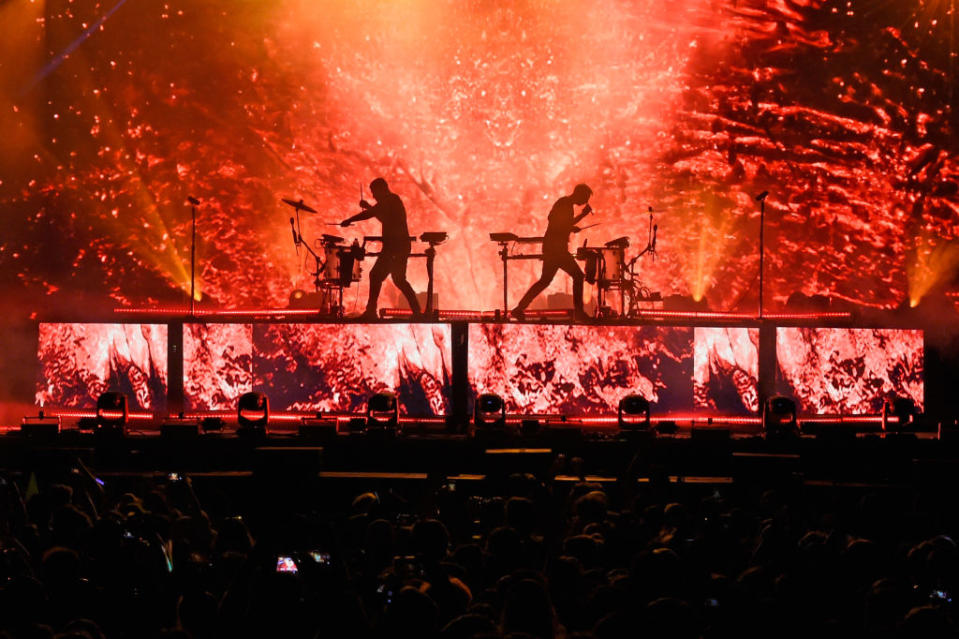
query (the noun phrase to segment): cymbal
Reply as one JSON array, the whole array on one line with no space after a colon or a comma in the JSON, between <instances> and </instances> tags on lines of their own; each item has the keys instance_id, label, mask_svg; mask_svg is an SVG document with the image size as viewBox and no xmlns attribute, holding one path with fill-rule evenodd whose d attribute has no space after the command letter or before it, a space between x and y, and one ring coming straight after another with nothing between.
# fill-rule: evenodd
<instances>
[{"instance_id":1,"label":"cymbal","mask_svg":"<svg viewBox=\"0 0 959 639\"><path fill-rule=\"evenodd\" d=\"M296 201L291 199L283 198L282 202L294 208L294 209L304 211L310 213L317 213L317 211L309 206L305 204L303 200Z\"/></svg>"}]
</instances>

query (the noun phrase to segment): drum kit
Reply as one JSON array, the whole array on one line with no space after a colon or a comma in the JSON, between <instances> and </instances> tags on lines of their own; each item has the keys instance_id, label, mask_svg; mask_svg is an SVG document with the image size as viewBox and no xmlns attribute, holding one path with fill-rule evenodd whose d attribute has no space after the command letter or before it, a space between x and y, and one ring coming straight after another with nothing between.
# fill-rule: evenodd
<instances>
[{"instance_id":1,"label":"drum kit","mask_svg":"<svg viewBox=\"0 0 959 639\"><path fill-rule=\"evenodd\" d=\"M586 281L596 287L596 302L594 316L598 319L618 317L637 317L642 303L661 301L661 293L649 291L635 272L636 262L646 254L655 258L657 225L653 224L653 213L649 208L649 233L646 247L630 260L626 262L626 250L630 245L628 236L620 237L595 247L583 246L577 248L575 258L584 262ZM314 258L314 296L307 296L300 291L297 299L307 300L316 307L320 315L343 318L343 290L362 278L362 262L366 257L380 255L365 248L368 243L383 241L380 236L364 236L362 244L356 239L349 243L341 237L324 233L315 243L316 251L301 236L300 213L317 214L316 210L302 201L283 198L282 202L295 210L295 216L290 221L295 246L298 254L301 246ZM500 245L499 255L503 262L503 301L504 315L508 317L508 262L515 260L543 259L541 253L513 253L510 247L520 244L537 244L542 242L543 237L523 237L507 232L490 234L490 239ZM426 232L418 238L429 246L421 253L411 253L410 257L426 257L428 284L425 313L429 317L435 316L433 301L434 265L436 247L448 239L447 232ZM619 302L618 313L609 305L608 296L618 292Z\"/></svg>"},{"instance_id":2,"label":"drum kit","mask_svg":"<svg viewBox=\"0 0 959 639\"><path fill-rule=\"evenodd\" d=\"M378 256L379 252L367 250L366 244L382 242L382 236L364 236L362 244L356 239L347 244L345 238L325 233L316 242L316 251L301 236L300 212L314 214L318 211L301 201L283 198L282 202L295 210L295 217L289 218L297 253L302 245L314 260L314 269L311 273L315 289L315 296L298 295L296 299L301 299L318 309L318 314L341 319L344 315L343 298L344 289L362 279L362 261L367 257ZM448 239L447 232L425 232L418 239L429 246L421 253L411 253L409 257L422 257L426 259L428 282L426 307L424 311L427 316L433 315L434 262L436 254L436 247ZM410 241L415 241L417 237L411 237Z\"/></svg>"},{"instance_id":3,"label":"drum kit","mask_svg":"<svg viewBox=\"0 0 959 639\"><path fill-rule=\"evenodd\" d=\"M602 246L591 247L584 245L576 249L575 258L584 262L586 282L596 287L596 301L594 317L600 319L619 317L628 318L637 317L642 309L641 304L661 301L661 293L652 291L641 281L636 272L636 264L645 254L655 258L658 225L653 224L653 215L650 207L647 246L629 261L626 261L626 250L629 246L628 235L607 242ZM521 237L511 233L490 233L490 239L500 245L499 254L503 262L503 315L509 315L508 284L508 262L515 260L542 259L542 254L532 253L511 253L510 245L542 243L543 237ZM608 296L614 292L618 293L619 307L618 312L609 305Z\"/></svg>"}]
</instances>

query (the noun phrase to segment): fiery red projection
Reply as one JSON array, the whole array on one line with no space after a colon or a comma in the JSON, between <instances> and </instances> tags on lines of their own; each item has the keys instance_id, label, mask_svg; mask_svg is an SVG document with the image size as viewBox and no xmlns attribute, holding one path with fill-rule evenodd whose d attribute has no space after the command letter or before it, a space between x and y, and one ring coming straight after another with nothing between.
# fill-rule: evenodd
<instances>
[{"instance_id":1,"label":"fiery red projection","mask_svg":"<svg viewBox=\"0 0 959 639\"><path fill-rule=\"evenodd\" d=\"M492 392L503 397L508 411L522 413L557 413L577 415L607 415L615 413L621 398L630 393L641 393L660 411L691 410L692 406L693 348L693 328L552 326L472 324L469 333L469 379L475 393Z\"/></svg>"},{"instance_id":2,"label":"fiery red projection","mask_svg":"<svg viewBox=\"0 0 959 639\"><path fill-rule=\"evenodd\" d=\"M876 414L881 411L884 399L891 396L912 398L920 409L924 406L923 361L923 332L914 330L779 328L777 334L778 383L782 392L796 398L801 411L818 414Z\"/></svg>"},{"instance_id":3,"label":"fiery red projection","mask_svg":"<svg viewBox=\"0 0 959 639\"><path fill-rule=\"evenodd\" d=\"M121 390L127 394L132 408L162 410L166 405L168 372L167 349L167 326L144 324L78 324L40 323L38 354L41 370L35 397L37 405L66 408L93 408L100 394L108 390Z\"/></svg>"},{"instance_id":4,"label":"fiery red projection","mask_svg":"<svg viewBox=\"0 0 959 639\"><path fill-rule=\"evenodd\" d=\"M469 330L468 375L473 392L495 392L503 396L511 412L599 415L614 413L622 395L639 392L661 412L702 411L737 414L757 411L758 329L733 327L693 328L668 327L471 324ZM277 410L362 412L370 394L385 390L397 392L403 414L418 416L448 415L451 395L451 332L449 324L187 324L184 328L184 390L190 410L233 410L240 394L257 389L266 393ZM804 412L823 414L876 414L888 396L910 397L923 407L923 333L915 330L780 328L777 335L778 391L795 396ZM126 392L137 409L163 410L167 389L167 329L166 325L41 323L39 349L41 373L35 401L45 406L91 408L100 393L112 388Z\"/></svg>"},{"instance_id":5,"label":"fiery red projection","mask_svg":"<svg viewBox=\"0 0 959 639\"><path fill-rule=\"evenodd\" d=\"M184 394L186 406L193 410L231 410L236 408L238 397L253 390L253 326L249 324L185 324L183 333L184 373Z\"/></svg>"},{"instance_id":6,"label":"fiery red projection","mask_svg":"<svg viewBox=\"0 0 959 639\"><path fill-rule=\"evenodd\" d=\"M382 391L396 391L402 414L417 416L434 416L448 414L450 397L450 325L409 325L208 324L187 326L184 332L184 382L187 401L192 410L233 410L240 394L253 390L266 393L274 409L317 412L362 412L370 395Z\"/></svg>"},{"instance_id":7,"label":"fiery red projection","mask_svg":"<svg viewBox=\"0 0 959 639\"><path fill-rule=\"evenodd\" d=\"M305 221L304 233L313 238L356 209L362 186L382 174L407 203L412 231L448 230L452 237L440 250L436 268L441 307L496 308L501 275L489 230L541 235L551 202L581 180L593 185L597 226L574 239L595 244L624 234L645 241L647 204L658 210L660 260L642 264L644 281L654 290L708 297L714 309L755 308L759 214L751 195L767 189L767 299L780 303L795 290L886 308L934 288L953 274L959 198L955 111L950 107L956 75L950 3L807 0L570 0L355 2L351 0L214 3L174 0L126 3L46 76L39 70L110 8L97 0L48 0L0 5L0 20L17 26L15 65L0 65L0 132L9 146L0 162L0 199L9 229L0 246L3 283L18 299L41 299L34 311L82 300L138 303L181 296L189 289L189 195L200 197L198 271L202 299L227 305L283 304L292 288L310 288L311 278L293 251L281 196L303 197L322 212ZM512 273L512 300L537 276L535 264L522 263ZM410 266L414 287L426 287L422 262ZM370 222L348 235L379 231ZM347 300L365 297L365 282Z\"/></svg>"},{"instance_id":8,"label":"fiery red projection","mask_svg":"<svg viewBox=\"0 0 959 639\"><path fill-rule=\"evenodd\" d=\"M718 410L724 412L756 412L758 408L758 357L759 329L711 327L706 328L698 327L694 333L694 359L693 382L694 403L696 408Z\"/></svg>"},{"instance_id":9,"label":"fiery red projection","mask_svg":"<svg viewBox=\"0 0 959 639\"><path fill-rule=\"evenodd\" d=\"M446 324L394 324L378 325L258 324L253 327L255 348L254 365L255 388L270 396L272 406L287 410L337 412L363 412L370 394L383 391L396 392L401 413L420 417L444 415L449 412L450 393L451 345L450 327Z\"/></svg>"}]
</instances>

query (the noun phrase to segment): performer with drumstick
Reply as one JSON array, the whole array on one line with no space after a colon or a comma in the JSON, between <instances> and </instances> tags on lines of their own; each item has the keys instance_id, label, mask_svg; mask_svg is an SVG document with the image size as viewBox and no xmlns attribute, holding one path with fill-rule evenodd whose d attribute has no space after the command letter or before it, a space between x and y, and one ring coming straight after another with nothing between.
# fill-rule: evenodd
<instances>
[{"instance_id":1,"label":"performer with drumstick","mask_svg":"<svg viewBox=\"0 0 959 639\"><path fill-rule=\"evenodd\" d=\"M348 227L354 222L375 218L382 224L382 250L370 272L369 298L366 309L359 319L376 319L378 297L383 283L388 275L392 277L393 282L406 298L415 318L421 315L415 292L406 278L407 263L411 250L406 211L401 198L390 190L385 179L379 176L371 182L370 189L376 202L373 206L363 199L359 203L363 211L341 222L341 226Z\"/></svg>"},{"instance_id":2,"label":"performer with drumstick","mask_svg":"<svg viewBox=\"0 0 959 639\"><path fill-rule=\"evenodd\" d=\"M533 284L512 312L513 316L520 320L524 319L524 311L537 295L547 288L560 268L573 278L574 319L581 321L589 319L584 310L583 303L584 274L569 251L568 246L570 234L582 230L575 225L592 211L588 203L593 192L587 184L577 184L570 195L559 198L553 205L548 217L548 226L543 239L543 266L541 278ZM574 215L574 205L584 206L579 216Z\"/></svg>"}]
</instances>

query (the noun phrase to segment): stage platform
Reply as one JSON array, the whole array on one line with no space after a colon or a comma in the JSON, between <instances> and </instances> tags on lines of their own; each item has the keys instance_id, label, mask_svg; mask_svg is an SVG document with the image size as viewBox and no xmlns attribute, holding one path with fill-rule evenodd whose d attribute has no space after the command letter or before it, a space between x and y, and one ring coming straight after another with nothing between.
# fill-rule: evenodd
<instances>
[{"instance_id":1,"label":"stage platform","mask_svg":"<svg viewBox=\"0 0 959 639\"><path fill-rule=\"evenodd\" d=\"M950 473L959 457L959 446L952 437L954 394L942 384L929 384L930 361L942 366L934 331L899 314L799 313L768 315L679 312L615 321L574 323L553 312L516 322L481 313L443 311L435 321L411 322L397 310L378 322L330 321L304 309L249 309L185 312L181 309L120 309L106 317L46 318L37 324L36 406L61 419L62 433L47 439L25 436L14 423L2 437L3 467L28 469L43 456L78 456L104 472L139 474L171 471L228 478L249 477L260 469L302 472L334 482L479 481L515 472L612 482L631 481L737 481L760 475L824 482L915 483ZM777 440L762 437L760 399L779 393L796 399L801 435ZM107 390L123 391L132 406L124 438L99 437L90 433L96 398ZM400 416L394 434L362 429L368 397L383 390L397 394ZM882 432L881 409L887 397L909 398L924 414L917 433ZM270 420L264 433L244 435L237 430L237 398L249 390L270 398ZM473 428L473 399L481 392L502 396L507 412L506 427L496 432ZM616 414L621 397L637 393L651 401L650 431L622 432ZM575 457L584 461L563 471L554 467Z\"/></svg>"},{"instance_id":2,"label":"stage platform","mask_svg":"<svg viewBox=\"0 0 959 639\"><path fill-rule=\"evenodd\" d=\"M753 481L846 482L875 485L911 485L952 481L959 459L959 439L955 432L865 433L834 425L815 434L776 438L733 432L727 425L715 424L672 433L604 431L567 427L542 427L534 432L480 432L463 435L407 429L396 434L377 432L271 432L267 434L239 434L232 429L211 433L160 435L157 430L131 431L124 436L106 436L70 429L55 435L24 434L13 428L0 436L0 471L27 474L80 461L104 476L160 476L173 472L183 475L237 479L258 474L387 483L417 481L433 485L452 481L501 482L516 472L554 481L711 483L722 484Z\"/></svg>"},{"instance_id":3,"label":"stage platform","mask_svg":"<svg viewBox=\"0 0 959 639\"><path fill-rule=\"evenodd\" d=\"M600 424L615 417L621 397L637 393L650 401L654 420L681 421L688 418L733 420L739 430L756 432L761 398L779 394L795 398L801 417L875 419L887 397L909 398L925 413L948 416L952 392L930 393L928 360L933 349L926 328L896 314L804 313L750 314L656 311L640 318L576 324L549 313L522 323L501 321L468 311L440 311L443 321L411 322L399 318L369 323L325 320L306 309L245 309L186 312L182 309L120 309L104 318L48 318L38 323L35 403L49 413L77 419L91 412L100 393L115 389L129 395L133 416L155 424L171 415L192 418L235 412L238 396L251 390L267 394L275 421L299 421L302 417L363 415L369 396L382 391L396 392L403 417L446 424L449 432L462 433L478 393L495 393L503 398L509 415L594 420Z\"/></svg>"}]
</instances>

